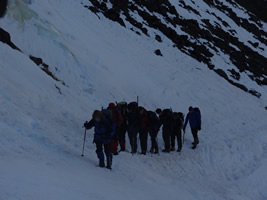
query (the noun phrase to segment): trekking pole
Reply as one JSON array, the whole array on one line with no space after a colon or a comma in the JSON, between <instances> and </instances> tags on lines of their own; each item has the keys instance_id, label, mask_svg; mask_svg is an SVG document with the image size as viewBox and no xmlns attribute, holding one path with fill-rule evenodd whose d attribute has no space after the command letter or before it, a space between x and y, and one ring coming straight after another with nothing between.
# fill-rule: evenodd
<instances>
[{"instance_id":1,"label":"trekking pole","mask_svg":"<svg viewBox=\"0 0 267 200\"><path fill-rule=\"evenodd\" d=\"M183 145L184 143L185 135L185 131L184 129L183 140Z\"/></svg>"},{"instance_id":2,"label":"trekking pole","mask_svg":"<svg viewBox=\"0 0 267 200\"><path fill-rule=\"evenodd\" d=\"M158 137L156 135L156 142L158 147L158 155L160 155L160 154L159 151L160 152L159 148Z\"/></svg>"},{"instance_id":3,"label":"trekking pole","mask_svg":"<svg viewBox=\"0 0 267 200\"><path fill-rule=\"evenodd\" d=\"M84 136L83 147L81 156L83 157L84 155L84 150L86 137L86 127L85 129Z\"/></svg>"}]
</instances>

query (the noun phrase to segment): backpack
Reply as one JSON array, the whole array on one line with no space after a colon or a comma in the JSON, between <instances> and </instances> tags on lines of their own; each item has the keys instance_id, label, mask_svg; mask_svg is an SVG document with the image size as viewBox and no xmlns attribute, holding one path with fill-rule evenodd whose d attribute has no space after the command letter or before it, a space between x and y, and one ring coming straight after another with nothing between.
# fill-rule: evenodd
<instances>
[{"instance_id":1,"label":"backpack","mask_svg":"<svg viewBox=\"0 0 267 200\"><path fill-rule=\"evenodd\" d=\"M115 123L117 128L119 128L121 125L123 121L123 117L121 113L118 109L117 107L111 110L112 114L112 119L114 123Z\"/></svg>"},{"instance_id":2,"label":"backpack","mask_svg":"<svg viewBox=\"0 0 267 200\"><path fill-rule=\"evenodd\" d=\"M162 112L162 122L163 126L167 127L171 127L173 123L174 118L173 117L173 113L171 109L164 109Z\"/></svg>"},{"instance_id":3,"label":"backpack","mask_svg":"<svg viewBox=\"0 0 267 200\"><path fill-rule=\"evenodd\" d=\"M174 123L174 127L175 127L180 130L183 128L184 118L184 117L183 113L179 112L174 112L173 114L175 125Z\"/></svg>"},{"instance_id":4,"label":"backpack","mask_svg":"<svg viewBox=\"0 0 267 200\"><path fill-rule=\"evenodd\" d=\"M120 111L123 117L125 117L127 113L127 103L125 102L119 102L117 105L118 110Z\"/></svg>"},{"instance_id":5,"label":"backpack","mask_svg":"<svg viewBox=\"0 0 267 200\"><path fill-rule=\"evenodd\" d=\"M138 103L136 102L130 102L127 107L129 111L130 110L133 111L137 111L138 107Z\"/></svg>"},{"instance_id":6,"label":"backpack","mask_svg":"<svg viewBox=\"0 0 267 200\"><path fill-rule=\"evenodd\" d=\"M182 120L184 123L184 114L181 112L176 113L178 114L178 115Z\"/></svg>"},{"instance_id":7,"label":"backpack","mask_svg":"<svg viewBox=\"0 0 267 200\"><path fill-rule=\"evenodd\" d=\"M104 109L101 111L104 119L105 120L109 123L110 127L112 127L111 133L112 137L115 133L115 129L116 125L113 121L112 118L112 111L108 109Z\"/></svg>"},{"instance_id":8,"label":"backpack","mask_svg":"<svg viewBox=\"0 0 267 200\"><path fill-rule=\"evenodd\" d=\"M195 106L194 111L199 113L199 114L201 117L201 113L199 108L197 106L196 108Z\"/></svg>"},{"instance_id":9,"label":"backpack","mask_svg":"<svg viewBox=\"0 0 267 200\"><path fill-rule=\"evenodd\" d=\"M147 113L148 123L149 127L154 127L159 128L161 124L160 121L155 112L151 111L147 111Z\"/></svg>"}]
</instances>

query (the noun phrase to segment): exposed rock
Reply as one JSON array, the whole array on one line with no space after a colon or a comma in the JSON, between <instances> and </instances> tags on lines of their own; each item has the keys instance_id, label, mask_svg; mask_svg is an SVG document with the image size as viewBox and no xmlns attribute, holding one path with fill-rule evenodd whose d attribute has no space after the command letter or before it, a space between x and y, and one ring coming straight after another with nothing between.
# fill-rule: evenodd
<instances>
[{"instance_id":1,"label":"exposed rock","mask_svg":"<svg viewBox=\"0 0 267 200\"><path fill-rule=\"evenodd\" d=\"M242 6L255 15L262 20L266 22L267 22L267 1L263 0L235 0L236 2Z\"/></svg>"},{"instance_id":2,"label":"exposed rock","mask_svg":"<svg viewBox=\"0 0 267 200\"><path fill-rule=\"evenodd\" d=\"M240 74L233 69L227 71L231 72L231 77L232 77L237 80L240 80Z\"/></svg>"},{"instance_id":3,"label":"exposed rock","mask_svg":"<svg viewBox=\"0 0 267 200\"><path fill-rule=\"evenodd\" d=\"M21 51L11 40L10 34L0 27L0 41L8 45L12 48L16 50Z\"/></svg>"},{"instance_id":4,"label":"exposed rock","mask_svg":"<svg viewBox=\"0 0 267 200\"><path fill-rule=\"evenodd\" d=\"M162 42L162 40L160 36L158 35L156 35L155 38L158 42Z\"/></svg>"},{"instance_id":5,"label":"exposed rock","mask_svg":"<svg viewBox=\"0 0 267 200\"><path fill-rule=\"evenodd\" d=\"M174 6L167 0L131 0L133 1L123 0L119 1L113 0L109 0L112 5L111 9L107 9L107 1L100 2L96 0L89 0L93 6L87 7L96 14L101 13L108 18L121 24L125 28L125 23L122 19L123 14L126 20L133 26L129 28L140 35L142 33L149 36L147 28L155 29L173 42L173 46L200 62L205 63L209 69L213 70L230 83L237 87L258 97L261 96L255 91L249 91L246 86L232 80L230 78L240 81L240 72L249 72L251 80L255 81L259 85L266 85L267 67L265 66L267 62L267 58L256 51L252 47L261 49L259 42L249 42L252 46L244 44L235 36L237 32L231 28L229 24L213 12L205 11L214 16L218 21L211 24L210 19L202 17L202 21L205 26L199 24L197 20L193 19L185 19L181 17ZM233 10L233 8L248 2L252 3L255 0L245 0L242 4L240 1L226 0L226 1L234 7L226 6L222 1L216 0L203 0L208 6L216 9L228 16L238 25L254 35L254 37L262 43L267 45L267 33L261 29L262 25L260 20L257 16L250 13L250 21L237 15ZM216 70L211 58L214 56L213 52L219 53L222 52L230 57L230 61L237 67L237 72L235 69L227 70L231 73L230 77L221 69ZM201 16L198 10L192 7L185 1L179 0L179 6L199 16ZM139 21L133 17L132 13L138 14L143 20ZM180 34L175 30L177 26L188 35ZM161 42L163 41L157 33L154 40ZM160 51L155 51L156 55L161 55ZM266 2L261 4L264 8ZM226 26L228 30L224 30ZM207 42L199 42L201 41L209 41ZM194 1L190 1L194 4Z\"/></svg>"},{"instance_id":6,"label":"exposed rock","mask_svg":"<svg viewBox=\"0 0 267 200\"><path fill-rule=\"evenodd\" d=\"M159 56L163 56L160 50L158 49L155 51L154 52L155 54Z\"/></svg>"},{"instance_id":7,"label":"exposed rock","mask_svg":"<svg viewBox=\"0 0 267 200\"><path fill-rule=\"evenodd\" d=\"M8 0L1 0L0 3L0 18L4 16L7 8L7 4Z\"/></svg>"},{"instance_id":8,"label":"exposed rock","mask_svg":"<svg viewBox=\"0 0 267 200\"><path fill-rule=\"evenodd\" d=\"M229 80L229 79L226 73L221 69L215 69L214 71L222 77L227 80Z\"/></svg>"},{"instance_id":9,"label":"exposed rock","mask_svg":"<svg viewBox=\"0 0 267 200\"><path fill-rule=\"evenodd\" d=\"M259 98L261 97L261 94L258 92L254 90L249 90L249 94L250 93L255 96Z\"/></svg>"},{"instance_id":10,"label":"exposed rock","mask_svg":"<svg viewBox=\"0 0 267 200\"><path fill-rule=\"evenodd\" d=\"M41 58L35 57L31 55L28 57L38 66L42 65L41 66L41 69L48 75L55 80L60 82L64 85L65 85L64 81L60 81L49 69L49 67L46 63L45 64Z\"/></svg>"}]
</instances>

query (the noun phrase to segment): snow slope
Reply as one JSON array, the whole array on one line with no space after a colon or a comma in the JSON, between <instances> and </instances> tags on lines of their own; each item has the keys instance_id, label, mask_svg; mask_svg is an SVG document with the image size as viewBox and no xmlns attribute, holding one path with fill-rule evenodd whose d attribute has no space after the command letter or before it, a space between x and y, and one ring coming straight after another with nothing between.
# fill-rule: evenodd
<instances>
[{"instance_id":1,"label":"snow slope","mask_svg":"<svg viewBox=\"0 0 267 200\"><path fill-rule=\"evenodd\" d=\"M104 18L100 19L81 5L79 0L46 0L42 1L10 0L7 15L0 20L0 26L11 34L11 39L24 53L17 51L0 42L0 100L1 104L0 111L0 200L79 199L190 199L228 199L243 200L248 199L265 200L267 196L267 151L266 96L266 87L261 88L262 98L259 99L232 86L202 64L182 53L174 50L168 43L156 43L146 36L140 36ZM107 106L109 102L125 100L129 102L135 100L138 95L140 104L154 111L157 107L168 108L186 113L189 105L201 107L203 122L199 148L194 151L190 149L192 137L188 127L182 154L177 153L141 156L122 153L114 158L113 171L97 168L98 163L92 141L93 130L87 131L85 157L81 157L84 130L82 126L85 120L89 120L93 110ZM29 59L29 55L41 57L55 75L67 85L53 80ZM162 58L152 52L160 47L166 52ZM162 148L161 132L158 140Z\"/></svg>"}]
</instances>

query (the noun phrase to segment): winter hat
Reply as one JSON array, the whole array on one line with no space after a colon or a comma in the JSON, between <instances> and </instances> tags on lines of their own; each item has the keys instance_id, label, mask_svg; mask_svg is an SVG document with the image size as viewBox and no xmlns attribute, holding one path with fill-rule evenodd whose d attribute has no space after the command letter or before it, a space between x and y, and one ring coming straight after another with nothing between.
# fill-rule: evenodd
<instances>
[{"instance_id":1,"label":"winter hat","mask_svg":"<svg viewBox=\"0 0 267 200\"><path fill-rule=\"evenodd\" d=\"M93 113L92 117L94 120L99 119L101 120L102 118L102 112L98 110L95 110Z\"/></svg>"},{"instance_id":2,"label":"winter hat","mask_svg":"<svg viewBox=\"0 0 267 200\"><path fill-rule=\"evenodd\" d=\"M163 111L159 108L157 108L156 111L157 114L159 114Z\"/></svg>"},{"instance_id":3,"label":"winter hat","mask_svg":"<svg viewBox=\"0 0 267 200\"><path fill-rule=\"evenodd\" d=\"M191 111L193 110L193 107L191 105L188 110Z\"/></svg>"},{"instance_id":4,"label":"winter hat","mask_svg":"<svg viewBox=\"0 0 267 200\"><path fill-rule=\"evenodd\" d=\"M116 107L114 103L109 103L108 109L109 108L115 108Z\"/></svg>"}]
</instances>

